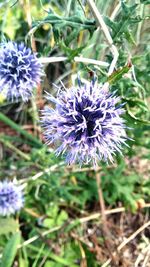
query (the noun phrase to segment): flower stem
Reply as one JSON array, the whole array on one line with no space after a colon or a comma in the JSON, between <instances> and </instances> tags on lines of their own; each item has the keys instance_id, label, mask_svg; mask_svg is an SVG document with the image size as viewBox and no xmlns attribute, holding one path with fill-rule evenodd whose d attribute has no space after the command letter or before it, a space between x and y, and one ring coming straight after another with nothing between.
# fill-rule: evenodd
<instances>
[{"instance_id":1,"label":"flower stem","mask_svg":"<svg viewBox=\"0 0 150 267\"><path fill-rule=\"evenodd\" d=\"M7 140L6 141L4 137L3 139L3 137L0 133L0 142L2 143L7 147L12 150L21 157L28 161L32 160L31 159L30 156L26 154L17 148L13 145Z\"/></svg>"},{"instance_id":2,"label":"flower stem","mask_svg":"<svg viewBox=\"0 0 150 267\"><path fill-rule=\"evenodd\" d=\"M112 260L114 264L115 262L115 258L111 251L111 242L110 233L109 229L107 225L106 215L105 206L103 195L101 184L101 179L100 172L96 171L96 180L98 189L98 193L99 199L100 209L102 224L102 229L104 240L105 245L111 257L111 261Z\"/></svg>"},{"instance_id":3,"label":"flower stem","mask_svg":"<svg viewBox=\"0 0 150 267\"><path fill-rule=\"evenodd\" d=\"M96 174L96 179L98 191L99 201L100 208L101 212L102 220L103 224L106 224L106 218L105 209L105 205L104 201L103 194L101 186L101 179L100 172L97 171Z\"/></svg>"},{"instance_id":4,"label":"flower stem","mask_svg":"<svg viewBox=\"0 0 150 267\"><path fill-rule=\"evenodd\" d=\"M19 125L18 125L10 119L7 116L0 112L0 121L1 121L8 125L13 129L15 130L22 135L27 139L33 142L35 146L36 145L38 147L42 147L42 143L37 138L30 134Z\"/></svg>"}]
</instances>

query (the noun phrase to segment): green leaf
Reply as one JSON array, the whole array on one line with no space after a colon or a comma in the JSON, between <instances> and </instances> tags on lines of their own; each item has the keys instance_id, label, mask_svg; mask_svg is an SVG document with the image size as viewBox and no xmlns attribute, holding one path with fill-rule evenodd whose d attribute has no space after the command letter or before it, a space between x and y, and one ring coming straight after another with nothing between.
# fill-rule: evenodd
<instances>
[{"instance_id":1,"label":"green leaf","mask_svg":"<svg viewBox=\"0 0 150 267\"><path fill-rule=\"evenodd\" d=\"M64 257L56 255L55 254L48 251L50 253L46 254L48 253L46 251L42 251L42 255L48 255L48 257L56 263L54 264L59 264L57 263L61 264L61 267L65 266L66 267L78 267L72 263L72 260L71 260L66 257ZM29 248L38 253L39 253L39 248L36 247L30 244L31 245L28 245ZM56 266L58 265L54 265Z\"/></svg>"},{"instance_id":2,"label":"green leaf","mask_svg":"<svg viewBox=\"0 0 150 267\"><path fill-rule=\"evenodd\" d=\"M65 53L70 61L74 59L75 56L79 55L79 54L84 48L84 46L76 48L77 49L72 49L67 46L65 46L67 45L63 42L60 43L61 48Z\"/></svg>"},{"instance_id":3,"label":"green leaf","mask_svg":"<svg viewBox=\"0 0 150 267\"><path fill-rule=\"evenodd\" d=\"M117 34L118 27L117 29L118 25L118 24L109 18L110 17L104 16L105 24L106 22L107 26L108 26L114 31L112 32L116 32Z\"/></svg>"},{"instance_id":4,"label":"green leaf","mask_svg":"<svg viewBox=\"0 0 150 267\"><path fill-rule=\"evenodd\" d=\"M53 227L57 225L58 226L62 225L68 218L68 214L65 212L67 211L61 210L59 214L59 209L57 205L52 205L47 209L46 214L49 216L43 220L43 224L44 226L49 228Z\"/></svg>"},{"instance_id":5,"label":"green leaf","mask_svg":"<svg viewBox=\"0 0 150 267\"><path fill-rule=\"evenodd\" d=\"M76 219L74 222L66 226L65 231L65 232L69 232L74 228L75 228L80 225L80 223L79 219Z\"/></svg>"},{"instance_id":6,"label":"green leaf","mask_svg":"<svg viewBox=\"0 0 150 267\"><path fill-rule=\"evenodd\" d=\"M130 110L128 105L126 105L128 114L129 114L129 116L137 122L139 122L146 125L150 125L150 121L148 120L144 120L139 118L130 111L132 110Z\"/></svg>"},{"instance_id":7,"label":"green leaf","mask_svg":"<svg viewBox=\"0 0 150 267\"><path fill-rule=\"evenodd\" d=\"M62 267L62 265L53 261L47 261L44 266L45 267Z\"/></svg>"},{"instance_id":8,"label":"green leaf","mask_svg":"<svg viewBox=\"0 0 150 267\"><path fill-rule=\"evenodd\" d=\"M125 15L128 19L128 15L129 15L133 14L131 13L134 12L138 5L139 4L135 4L131 6L126 5L124 1L122 1L121 4L122 10L124 14L124 17Z\"/></svg>"},{"instance_id":9,"label":"green leaf","mask_svg":"<svg viewBox=\"0 0 150 267\"><path fill-rule=\"evenodd\" d=\"M135 12L138 5L136 4L135 4L131 6L126 5L122 0L121 4L121 8L122 8L119 19L118 20L118 17L116 21L112 21L109 17L105 17L105 21L108 26L112 29L112 35L113 41L120 42L122 37L125 38L131 43L135 44L135 42L131 32L130 25L137 23L143 19L139 16L138 15L137 17Z\"/></svg>"},{"instance_id":10,"label":"green leaf","mask_svg":"<svg viewBox=\"0 0 150 267\"><path fill-rule=\"evenodd\" d=\"M43 225L45 227L50 228L55 226L56 224L55 225L55 221L52 217L52 219L50 218L46 218L45 220L44 218Z\"/></svg>"},{"instance_id":11,"label":"green leaf","mask_svg":"<svg viewBox=\"0 0 150 267\"><path fill-rule=\"evenodd\" d=\"M55 261L62 264L63 267L64 265L69 267L71 263L68 259L65 259L57 255L50 253L49 257Z\"/></svg>"},{"instance_id":12,"label":"green leaf","mask_svg":"<svg viewBox=\"0 0 150 267\"><path fill-rule=\"evenodd\" d=\"M130 30L125 32L125 36L128 42L132 44L136 45L136 43L133 36L131 31Z\"/></svg>"},{"instance_id":13,"label":"green leaf","mask_svg":"<svg viewBox=\"0 0 150 267\"><path fill-rule=\"evenodd\" d=\"M55 204L51 204L46 211L46 214L52 218L55 218L57 215L59 211L59 209L57 205Z\"/></svg>"},{"instance_id":14,"label":"green leaf","mask_svg":"<svg viewBox=\"0 0 150 267\"><path fill-rule=\"evenodd\" d=\"M75 38L76 38L81 30L88 30L90 34L90 38L96 29L96 24L95 20L88 19L82 14L81 16L81 12L77 12L76 15L68 17L62 17L49 12L49 15L43 20L41 20L34 22L33 27L35 30L40 26L45 24L46 23L51 24L51 25L53 29L54 37L56 42L61 41L64 34L64 28L65 30L69 27L71 30L70 34L66 36L67 42L67 44L73 40Z\"/></svg>"},{"instance_id":15,"label":"green leaf","mask_svg":"<svg viewBox=\"0 0 150 267\"><path fill-rule=\"evenodd\" d=\"M146 5L150 4L150 0L140 0L141 3L145 5Z\"/></svg>"},{"instance_id":16,"label":"green leaf","mask_svg":"<svg viewBox=\"0 0 150 267\"><path fill-rule=\"evenodd\" d=\"M19 225L17 221L12 218L0 218L0 235L11 233L17 232L15 231L19 229Z\"/></svg>"},{"instance_id":17,"label":"green leaf","mask_svg":"<svg viewBox=\"0 0 150 267\"><path fill-rule=\"evenodd\" d=\"M13 235L6 245L6 247L4 249L2 257L1 266L2 267L12 267L12 265L14 261L17 251L17 248L20 243L20 232L17 232L17 233Z\"/></svg>"},{"instance_id":18,"label":"green leaf","mask_svg":"<svg viewBox=\"0 0 150 267\"><path fill-rule=\"evenodd\" d=\"M27 139L33 142L34 144L34 146L41 147L42 147L42 143L34 136L30 134L25 130L23 129L21 125L19 125L9 118L4 114L1 111L0 114L0 121L4 122L5 124L9 126L20 134L24 136Z\"/></svg>"},{"instance_id":19,"label":"green leaf","mask_svg":"<svg viewBox=\"0 0 150 267\"><path fill-rule=\"evenodd\" d=\"M64 210L62 210L57 218L57 224L58 226L63 224L68 218L68 215L66 211Z\"/></svg>"},{"instance_id":20,"label":"green leaf","mask_svg":"<svg viewBox=\"0 0 150 267\"><path fill-rule=\"evenodd\" d=\"M19 258L19 267L28 267L29 266L27 261L24 259L20 257Z\"/></svg>"},{"instance_id":21,"label":"green leaf","mask_svg":"<svg viewBox=\"0 0 150 267\"><path fill-rule=\"evenodd\" d=\"M132 98L122 97L122 99L126 101L127 103L128 101L129 106L132 107L137 107L137 106L142 110L146 112L150 111L149 110L148 107L145 102L141 99L130 97Z\"/></svg>"},{"instance_id":22,"label":"green leaf","mask_svg":"<svg viewBox=\"0 0 150 267\"><path fill-rule=\"evenodd\" d=\"M111 85L112 84L121 79L123 75L129 71L131 67L132 66L129 65L125 66L123 68L119 69L114 72L113 73L112 75L108 77L108 81Z\"/></svg>"}]
</instances>

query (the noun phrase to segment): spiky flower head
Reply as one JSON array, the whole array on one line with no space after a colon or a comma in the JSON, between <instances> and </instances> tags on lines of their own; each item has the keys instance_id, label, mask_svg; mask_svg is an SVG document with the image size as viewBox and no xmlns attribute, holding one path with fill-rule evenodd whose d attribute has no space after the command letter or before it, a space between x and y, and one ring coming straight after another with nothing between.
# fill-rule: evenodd
<instances>
[{"instance_id":1,"label":"spiky flower head","mask_svg":"<svg viewBox=\"0 0 150 267\"><path fill-rule=\"evenodd\" d=\"M117 104L120 102L120 98L115 95L115 93L111 93L105 90L102 86L97 84L95 80L82 84L79 81L79 86L70 88L70 89L58 92L58 94L56 98L48 94L48 100L54 103L55 108L47 107L42 111L42 122L44 129L44 135L48 144L54 143L57 147L56 154L65 153L67 163L72 164L76 162L80 164L92 162L96 167L98 161L102 160L107 161L113 161L113 157L117 151L121 154L122 145L127 139L125 131L126 126L122 117L120 116L125 112L121 104Z\"/></svg>"},{"instance_id":2,"label":"spiky flower head","mask_svg":"<svg viewBox=\"0 0 150 267\"><path fill-rule=\"evenodd\" d=\"M33 53L30 48L28 48L22 43L17 43L9 41L0 45L0 91L5 95L7 99L13 101L14 99L17 100L21 97L23 101L27 101L31 97L33 89L37 84L40 80L41 72L42 74L41 64L38 59L36 53Z\"/></svg>"},{"instance_id":3,"label":"spiky flower head","mask_svg":"<svg viewBox=\"0 0 150 267\"><path fill-rule=\"evenodd\" d=\"M23 201L24 203L22 190L21 186L19 186L13 181L3 180L5 181L0 182L0 215L5 216L9 216L7 215L13 214L18 211L23 207Z\"/></svg>"}]
</instances>

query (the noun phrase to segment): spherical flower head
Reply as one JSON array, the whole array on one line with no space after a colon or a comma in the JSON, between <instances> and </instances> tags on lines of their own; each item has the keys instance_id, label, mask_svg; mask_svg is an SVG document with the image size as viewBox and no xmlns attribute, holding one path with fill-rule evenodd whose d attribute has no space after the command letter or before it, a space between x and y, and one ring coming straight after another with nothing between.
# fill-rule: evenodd
<instances>
[{"instance_id":1,"label":"spherical flower head","mask_svg":"<svg viewBox=\"0 0 150 267\"><path fill-rule=\"evenodd\" d=\"M9 41L0 45L0 91L5 95L7 99L12 101L20 99L21 97L23 101L27 101L31 97L33 89L39 82L42 71L41 64L38 59L36 53L33 53L30 48L28 48L22 43L17 43Z\"/></svg>"},{"instance_id":2,"label":"spherical flower head","mask_svg":"<svg viewBox=\"0 0 150 267\"><path fill-rule=\"evenodd\" d=\"M120 102L120 98L115 95L115 93L111 93L105 90L102 86L97 84L95 80L81 84L79 81L79 86L70 88L70 89L59 92L56 98L50 95L47 98L54 103L55 107L54 109L47 107L42 111L42 122L44 129L44 135L48 144L54 143L57 147L56 154L65 154L67 163L72 164L76 162L80 164L92 162L95 167L100 160L109 161L113 162L113 157L117 151L121 153L122 146L127 139L125 131L126 126L122 117L120 116L124 113L123 104L117 104Z\"/></svg>"},{"instance_id":3,"label":"spherical flower head","mask_svg":"<svg viewBox=\"0 0 150 267\"><path fill-rule=\"evenodd\" d=\"M13 181L14 182L6 180L1 182L0 183L0 215L3 216L7 216L11 214L13 214L18 211L23 207L23 201L24 203L22 190L21 186L19 186Z\"/></svg>"}]
</instances>

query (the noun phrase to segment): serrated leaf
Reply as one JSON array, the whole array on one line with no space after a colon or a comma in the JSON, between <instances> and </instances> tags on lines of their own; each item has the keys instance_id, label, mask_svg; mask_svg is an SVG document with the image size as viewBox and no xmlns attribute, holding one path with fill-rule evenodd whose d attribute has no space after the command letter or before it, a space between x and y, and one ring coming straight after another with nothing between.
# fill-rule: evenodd
<instances>
[{"instance_id":1,"label":"serrated leaf","mask_svg":"<svg viewBox=\"0 0 150 267\"><path fill-rule=\"evenodd\" d=\"M105 16L104 18L105 22L107 25L108 26L115 32L119 31L118 30L118 24L110 19L108 16Z\"/></svg>"},{"instance_id":2,"label":"serrated leaf","mask_svg":"<svg viewBox=\"0 0 150 267\"><path fill-rule=\"evenodd\" d=\"M75 56L79 55L79 54L84 48L84 46L76 48L77 49L72 49L67 46L66 45L64 42L61 42L60 45L62 50L64 51L68 58L68 60L73 60Z\"/></svg>"},{"instance_id":3,"label":"serrated leaf","mask_svg":"<svg viewBox=\"0 0 150 267\"><path fill-rule=\"evenodd\" d=\"M76 16L72 16L67 18L62 18L62 20L64 20L66 24L66 26L75 27L81 27L85 29L89 29L87 30L91 31L96 29L96 24L95 20L87 19L87 18L75 15Z\"/></svg>"},{"instance_id":4,"label":"serrated leaf","mask_svg":"<svg viewBox=\"0 0 150 267\"><path fill-rule=\"evenodd\" d=\"M1 267L12 267L13 262L15 258L17 252L17 248L20 243L21 235L20 237L20 232L18 232L12 236L6 245L6 247L4 249L1 262Z\"/></svg>"},{"instance_id":5,"label":"serrated leaf","mask_svg":"<svg viewBox=\"0 0 150 267\"><path fill-rule=\"evenodd\" d=\"M125 66L123 68L119 69L112 73L113 74L108 77L108 81L111 85L112 84L121 79L123 75L129 71L131 67L132 66L129 65Z\"/></svg>"},{"instance_id":6,"label":"serrated leaf","mask_svg":"<svg viewBox=\"0 0 150 267\"><path fill-rule=\"evenodd\" d=\"M82 30L88 30L90 34L90 38L92 34L96 29L96 24L95 20L88 19L84 16L80 14L77 13L76 15L68 17L61 17L52 13L48 13L50 14L43 20L34 22L33 26L33 30L34 28L36 29L40 26L46 23L51 24L53 29L54 37L57 42L61 40L62 38L62 34L64 34L64 28L65 30L68 26L70 29L74 31L73 36L69 37L72 41L73 39L73 37L78 35L78 33Z\"/></svg>"},{"instance_id":7,"label":"serrated leaf","mask_svg":"<svg viewBox=\"0 0 150 267\"><path fill-rule=\"evenodd\" d=\"M131 6L126 5L122 0L121 5L121 9L122 7L120 19L116 21L110 21L112 20L108 17L105 17L105 21L108 26L112 29L112 33L113 41L118 41L122 40L119 38L124 37L128 40L128 41L135 44L135 42L133 38L131 30L129 27L131 24L136 23L137 23L143 19L139 16L134 15L136 9L138 5L136 4L135 4Z\"/></svg>"},{"instance_id":8,"label":"serrated leaf","mask_svg":"<svg viewBox=\"0 0 150 267\"><path fill-rule=\"evenodd\" d=\"M136 43L132 34L130 30L128 31L126 31L125 34L127 41L132 44L136 45Z\"/></svg>"},{"instance_id":9,"label":"serrated leaf","mask_svg":"<svg viewBox=\"0 0 150 267\"><path fill-rule=\"evenodd\" d=\"M5 234L12 233L16 232L19 228L19 225L17 221L12 218L0 218L0 235Z\"/></svg>"},{"instance_id":10,"label":"serrated leaf","mask_svg":"<svg viewBox=\"0 0 150 267\"><path fill-rule=\"evenodd\" d=\"M137 8L138 4L135 4L131 6L126 5L124 1L122 1L121 4L122 10L124 13L124 15L128 17L129 14L133 14L131 13Z\"/></svg>"}]
</instances>

